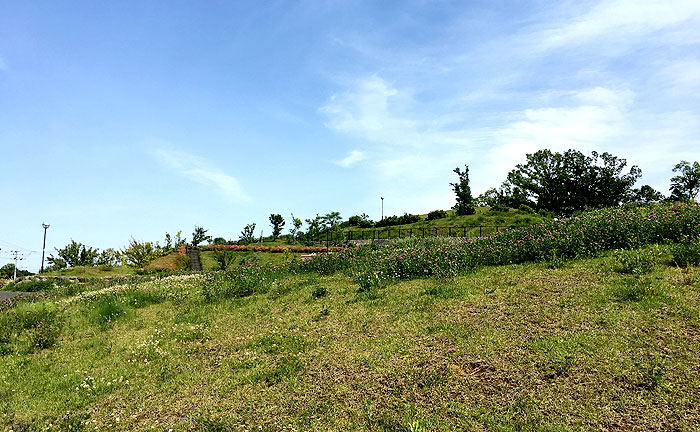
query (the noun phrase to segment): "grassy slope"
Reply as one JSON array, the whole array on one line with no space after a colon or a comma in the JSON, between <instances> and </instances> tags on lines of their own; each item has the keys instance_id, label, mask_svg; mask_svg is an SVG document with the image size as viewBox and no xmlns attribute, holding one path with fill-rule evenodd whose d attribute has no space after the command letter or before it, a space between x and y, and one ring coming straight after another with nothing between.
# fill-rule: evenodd
<instances>
[{"instance_id":1,"label":"grassy slope","mask_svg":"<svg viewBox=\"0 0 700 432\"><path fill-rule=\"evenodd\" d=\"M363 231L371 238L371 231L391 231L391 236L395 237L400 227L403 235L412 229L415 233L420 232L424 229L431 234L435 228L458 227L476 227L480 225L487 227L500 226L501 229L506 226L523 226L535 224L543 220L542 216L535 214L531 214L515 209L511 209L507 212L490 211L488 207L478 207L475 215L460 216L456 215L454 210L447 210L448 217L431 221L427 221L427 215L420 215L423 220L415 223L397 226L365 229L354 227L347 228L346 231L353 231L353 239ZM479 228L466 231L468 236L475 236L479 235ZM483 236L490 233L496 229L483 228L482 230ZM452 235L462 235L463 231L458 229L452 231ZM438 229L438 235L448 235L448 231Z\"/></svg>"},{"instance_id":2,"label":"grassy slope","mask_svg":"<svg viewBox=\"0 0 700 432\"><path fill-rule=\"evenodd\" d=\"M334 430L672 430L690 430L700 423L700 337L700 270L659 266L642 282L650 286L645 295L636 295L638 279L610 272L611 257L572 262L566 268L551 270L539 264L486 268L452 280L414 280L391 285L376 300L358 298L356 285L346 276L319 277L304 275L282 280L269 293L205 305L198 293L198 285L172 281L164 288L175 293L172 300L156 304L135 303L120 320L102 327L93 320L95 303L73 303L67 306L68 322L57 347L30 354L14 353L0 358L0 423L20 431L23 424L29 429L49 422L69 424L76 419L90 420L89 430L209 430ZM313 298L325 288L327 296Z\"/></svg>"}]
</instances>

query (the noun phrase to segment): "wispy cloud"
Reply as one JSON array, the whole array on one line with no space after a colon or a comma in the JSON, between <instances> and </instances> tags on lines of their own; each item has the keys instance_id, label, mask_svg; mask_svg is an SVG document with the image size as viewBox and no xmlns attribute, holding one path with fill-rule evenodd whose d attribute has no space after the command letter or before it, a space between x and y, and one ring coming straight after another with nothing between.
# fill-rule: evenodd
<instances>
[{"instance_id":1,"label":"wispy cloud","mask_svg":"<svg viewBox=\"0 0 700 432\"><path fill-rule=\"evenodd\" d=\"M348 168L358 162L364 160L366 156L362 151L354 150L349 153L347 157L339 161L334 162L335 164L340 166L344 168Z\"/></svg>"},{"instance_id":2,"label":"wispy cloud","mask_svg":"<svg viewBox=\"0 0 700 432\"><path fill-rule=\"evenodd\" d=\"M452 198L445 181L444 173L448 173L467 159L473 145L463 129L451 129L452 120L450 114L444 115L438 112L427 113L419 108L410 91L395 88L380 77L372 76L359 81L344 93L334 95L319 111L327 117L326 126L333 130L358 138L361 148L354 150L343 160L335 163L342 166L365 161L372 172L377 188L387 195L411 196L414 204L421 209L432 209L449 204ZM422 196L417 191L432 190L429 196ZM434 193L437 188L444 189L448 193ZM365 158L369 152L372 158Z\"/></svg>"},{"instance_id":3,"label":"wispy cloud","mask_svg":"<svg viewBox=\"0 0 700 432\"><path fill-rule=\"evenodd\" d=\"M153 150L154 157L162 164L168 168L173 170L182 176L192 181L215 188L222 196L232 202L238 203L250 201L250 197L245 192L236 178L226 173L213 165L205 159L190 153L170 148L159 147Z\"/></svg>"},{"instance_id":4,"label":"wispy cloud","mask_svg":"<svg viewBox=\"0 0 700 432\"><path fill-rule=\"evenodd\" d=\"M700 2L693 0L614 0L600 2L587 12L575 17L569 21L548 31L543 43L545 48L551 48L569 45L579 45L606 37L606 43L617 42L625 43L637 37L650 34L689 21L694 21L700 19Z\"/></svg>"}]
</instances>

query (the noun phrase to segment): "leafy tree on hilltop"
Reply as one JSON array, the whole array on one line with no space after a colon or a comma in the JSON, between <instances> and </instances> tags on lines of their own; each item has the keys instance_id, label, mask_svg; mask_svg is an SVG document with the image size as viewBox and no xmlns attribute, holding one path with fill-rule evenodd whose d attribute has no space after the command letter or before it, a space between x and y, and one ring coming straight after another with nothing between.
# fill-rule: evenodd
<instances>
[{"instance_id":1,"label":"leafy tree on hilltop","mask_svg":"<svg viewBox=\"0 0 700 432\"><path fill-rule=\"evenodd\" d=\"M290 229L290 233L292 237L292 239L297 240L303 233L301 232L301 228L303 224L302 220L301 219L296 217L292 214L291 213L292 219L293 228Z\"/></svg>"},{"instance_id":2,"label":"leafy tree on hilltop","mask_svg":"<svg viewBox=\"0 0 700 432\"><path fill-rule=\"evenodd\" d=\"M85 266L94 266L99 253L98 249L89 247L71 239L71 242L62 249L55 248L59 257L54 257L52 254L47 257L47 262L53 267L57 269L66 267Z\"/></svg>"},{"instance_id":3,"label":"leafy tree on hilltop","mask_svg":"<svg viewBox=\"0 0 700 432\"><path fill-rule=\"evenodd\" d=\"M279 236L285 224L284 218L279 214L271 214L269 218L271 224L273 229L273 238L276 240Z\"/></svg>"},{"instance_id":4,"label":"leafy tree on hilltop","mask_svg":"<svg viewBox=\"0 0 700 432\"><path fill-rule=\"evenodd\" d=\"M457 183L450 183L457 197L455 206L452 208L456 210L457 215L470 215L475 213L474 200L471 194L471 190L469 184L469 168L466 164L464 171L461 171L459 167L456 168L452 171L457 174L459 179Z\"/></svg>"},{"instance_id":5,"label":"leafy tree on hilltop","mask_svg":"<svg viewBox=\"0 0 700 432\"><path fill-rule=\"evenodd\" d=\"M342 220L340 212L335 211L325 214L327 215L322 216L320 221L325 229L328 225L331 230L332 229L339 225Z\"/></svg>"},{"instance_id":6,"label":"leafy tree on hilltop","mask_svg":"<svg viewBox=\"0 0 700 432\"><path fill-rule=\"evenodd\" d=\"M523 205L532 207L536 204L529 200L527 194L522 188L516 187L506 181L497 189L492 187L480 195L475 201L476 205L483 206L494 207L498 205L505 206L511 208L519 208Z\"/></svg>"},{"instance_id":7,"label":"leafy tree on hilltop","mask_svg":"<svg viewBox=\"0 0 700 432\"><path fill-rule=\"evenodd\" d=\"M240 243L247 244L252 243L254 240L254 233L256 225L257 224L253 223L251 224L247 224L241 232L239 240Z\"/></svg>"},{"instance_id":8,"label":"leafy tree on hilltop","mask_svg":"<svg viewBox=\"0 0 700 432\"><path fill-rule=\"evenodd\" d=\"M633 190L633 201L644 203L651 203L663 201L665 198L663 194L655 189L649 185L644 185L637 189Z\"/></svg>"},{"instance_id":9,"label":"leafy tree on hilltop","mask_svg":"<svg viewBox=\"0 0 700 432\"><path fill-rule=\"evenodd\" d=\"M132 237L128 247L121 251L121 255L123 262L130 266L141 268L145 267L149 263L153 260L163 255L164 251L156 241L156 243L148 242L139 242Z\"/></svg>"},{"instance_id":10,"label":"leafy tree on hilltop","mask_svg":"<svg viewBox=\"0 0 700 432\"><path fill-rule=\"evenodd\" d=\"M632 166L627 174L623 173L626 163L626 159L620 159L608 153L599 154L593 151L589 157L575 150L569 150L564 153L554 153L549 150L540 150L533 154L527 154L527 164L520 164L508 174L508 183L526 193L527 197L535 201L538 209L544 209L559 213L567 213L587 207L607 207L630 201L633 197L632 187L641 175L641 170L636 166Z\"/></svg>"},{"instance_id":11,"label":"leafy tree on hilltop","mask_svg":"<svg viewBox=\"0 0 700 432\"><path fill-rule=\"evenodd\" d=\"M210 242L212 241L212 237L205 234L209 231L200 226L195 225L195 229L192 235L192 246L197 246L201 243L205 241Z\"/></svg>"},{"instance_id":12,"label":"leafy tree on hilltop","mask_svg":"<svg viewBox=\"0 0 700 432\"><path fill-rule=\"evenodd\" d=\"M673 172L677 172L680 174L671 178L671 199L676 200L695 200L700 190L700 164L696 161L692 164L686 161L681 161L674 167Z\"/></svg>"}]
</instances>

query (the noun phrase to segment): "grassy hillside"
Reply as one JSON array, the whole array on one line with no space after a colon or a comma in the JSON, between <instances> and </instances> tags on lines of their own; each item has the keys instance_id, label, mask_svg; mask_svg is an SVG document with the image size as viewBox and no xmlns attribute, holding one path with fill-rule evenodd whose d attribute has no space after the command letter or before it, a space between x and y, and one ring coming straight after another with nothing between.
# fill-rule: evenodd
<instances>
[{"instance_id":1,"label":"grassy hillside","mask_svg":"<svg viewBox=\"0 0 700 432\"><path fill-rule=\"evenodd\" d=\"M29 302L0 304L0 426L6 430L160 430L164 431L287 430L447 431L476 430L693 430L700 421L700 340L697 336L700 320L700 206L654 206L642 208L605 210L474 241L402 240L389 249L367 248L322 255L302 265L238 267L229 273L188 274L99 286L63 285Z\"/></svg>"},{"instance_id":2,"label":"grassy hillside","mask_svg":"<svg viewBox=\"0 0 700 432\"><path fill-rule=\"evenodd\" d=\"M634 296L636 277L611 272L615 260L611 256L572 262L564 268L552 269L541 263L486 268L448 280L422 279L396 283L372 300L360 296L352 279L341 274L325 277L301 275L277 282L267 293L206 303L201 296L204 275L179 276L123 287L115 286L97 295L62 298L54 319L66 321L53 347L41 350L29 345L37 339L17 341L0 359L0 423L8 430L37 430L52 423L49 430L136 430L352 430L560 430L583 429L689 430L700 422L700 379L698 375L700 343L695 330L700 323L700 270L656 265L648 277L653 285L648 293ZM16 306L20 313L53 307L53 302Z\"/></svg>"},{"instance_id":3,"label":"grassy hillside","mask_svg":"<svg viewBox=\"0 0 700 432\"><path fill-rule=\"evenodd\" d=\"M474 237L482 235L489 235L495 233L497 225L500 231L506 227L532 225L547 219L543 216L514 209L506 211L492 211L487 207L477 207L475 215L457 216L454 210L447 210L447 217L428 221L427 214L420 215L421 221L414 223L397 226L370 228L349 227L344 230L351 233L352 238L372 238L372 232L381 233L381 238L398 238L400 228L402 237L410 234L417 235L425 235L456 236L465 236ZM462 227L475 227L465 231ZM483 227L480 232L478 225Z\"/></svg>"}]
</instances>

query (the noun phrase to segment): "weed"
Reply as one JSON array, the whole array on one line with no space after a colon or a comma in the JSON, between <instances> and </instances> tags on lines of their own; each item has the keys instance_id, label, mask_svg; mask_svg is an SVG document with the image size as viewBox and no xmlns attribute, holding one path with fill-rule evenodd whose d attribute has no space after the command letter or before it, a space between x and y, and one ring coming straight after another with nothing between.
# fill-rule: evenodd
<instances>
[{"instance_id":1,"label":"weed","mask_svg":"<svg viewBox=\"0 0 700 432\"><path fill-rule=\"evenodd\" d=\"M287 355L279 358L274 364L272 368L259 373L255 377L257 381L262 381L271 386L279 383L299 373L304 370L304 365L302 361L295 356L291 355Z\"/></svg>"},{"instance_id":2,"label":"weed","mask_svg":"<svg viewBox=\"0 0 700 432\"><path fill-rule=\"evenodd\" d=\"M324 286L320 286L315 288L312 292L312 297L316 299L319 298L324 297L328 295L328 291L326 287Z\"/></svg>"},{"instance_id":3,"label":"weed","mask_svg":"<svg viewBox=\"0 0 700 432\"><path fill-rule=\"evenodd\" d=\"M616 249L614 252L615 263L613 267L614 271L621 274L630 274L638 276L647 274L652 271L657 262L663 254L658 245L641 249L630 250L624 249Z\"/></svg>"},{"instance_id":4,"label":"weed","mask_svg":"<svg viewBox=\"0 0 700 432\"><path fill-rule=\"evenodd\" d=\"M195 415L193 419L194 423L198 426L198 430L201 430L207 432L226 432L232 430L231 426L226 420L219 417L214 416L207 412L200 412Z\"/></svg>"},{"instance_id":5,"label":"weed","mask_svg":"<svg viewBox=\"0 0 700 432\"><path fill-rule=\"evenodd\" d=\"M668 358L668 349L664 348L660 353L650 352L641 356L634 364L635 369L632 383L637 386L649 390L653 390L659 386L663 381L667 366Z\"/></svg>"},{"instance_id":6,"label":"weed","mask_svg":"<svg viewBox=\"0 0 700 432\"><path fill-rule=\"evenodd\" d=\"M109 325L126 314L126 307L115 295L108 295L95 300L93 305L94 311L94 319L97 324L103 327L105 327Z\"/></svg>"},{"instance_id":7,"label":"weed","mask_svg":"<svg viewBox=\"0 0 700 432\"><path fill-rule=\"evenodd\" d=\"M313 316L312 319L312 320L317 322L324 318L328 316L330 312L327 306L325 307L319 311L319 313Z\"/></svg>"}]
</instances>

